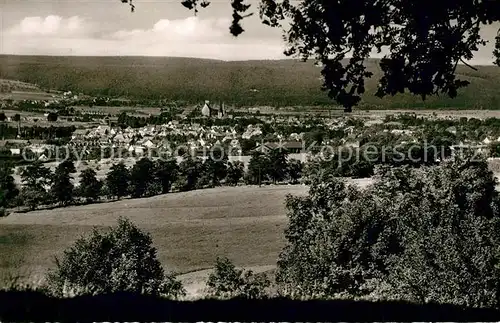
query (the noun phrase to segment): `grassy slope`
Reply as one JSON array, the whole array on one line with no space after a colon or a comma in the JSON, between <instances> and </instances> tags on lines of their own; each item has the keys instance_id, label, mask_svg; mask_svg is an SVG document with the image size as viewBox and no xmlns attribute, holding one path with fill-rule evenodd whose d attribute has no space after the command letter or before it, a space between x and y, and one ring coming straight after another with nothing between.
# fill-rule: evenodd
<instances>
[{"instance_id":1,"label":"grassy slope","mask_svg":"<svg viewBox=\"0 0 500 323\"><path fill-rule=\"evenodd\" d=\"M310 62L303 63L291 60L226 62L214 60L182 58L134 57L74 57L12 56L0 55L0 78L14 79L37 84L44 88L54 88L62 90L70 90L97 95L113 95L140 98L163 98L188 101L194 104L206 99L221 100L238 105L272 105L276 106L311 105L333 105L321 89L320 70ZM419 98L408 95L400 95L382 100L374 97L373 94L380 71L376 60L370 60L367 67L375 73L375 78L367 82L368 90L363 102L370 108L383 108L387 109L424 107L431 108L474 108L493 109L500 108L500 94L497 90L500 74L498 68L490 66L481 66L477 72L464 67L459 67L459 75L473 83L455 99L443 98L433 98L423 103ZM253 88L260 91L251 92Z\"/></svg>"},{"instance_id":2,"label":"grassy slope","mask_svg":"<svg viewBox=\"0 0 500 323\"><path fill-rule=\"evenodd\" d=\"M274 266L285 241L283 234L287 222L284 204L286 194L302 195L307 193L307 187L300 185L287 185L285 186L255 186L225 187L162 195L149 198L123 200L115 202L37 211L21 214L12 214L0 220L0 285L11 276L21 275L30 282L39 280L49 267L53 266L53 257L60 254L81 235L91 232L93 227L103 228L115 224L119 216L125 216L152 235L154 245L158 248L158 257L167 270L182 273L209 268L213 265L217 256L227 256L238 266L251 267ZM370 178L351 181L363 187L371 183Z\"/></svg>"},{"instance_id":3,"label":"grassy slope","mask_svg":"<svg viewBox=\"0 0 500 323\"><path fill-rule=\"evenodd\" d=\"M217 256L227 256L241 266L274 265L284 242L283 231L286 223L284 200L286 194L302 194L306 192L306 186L281 186L279 187L250 187L220 188L170 194L143 199L125 200L109 203L31 212L26 214L13 214L0 220L0 278L7 279L9 274L18 274L30 276L32 280L44 273L53 263L53 256L59 254L81 234L90 232L93 226L103 227L116 224L118 216L126 216L139 226L151 233L161 261L168 270L183 272L211 267Z\"/></svg>"}]
</instances>

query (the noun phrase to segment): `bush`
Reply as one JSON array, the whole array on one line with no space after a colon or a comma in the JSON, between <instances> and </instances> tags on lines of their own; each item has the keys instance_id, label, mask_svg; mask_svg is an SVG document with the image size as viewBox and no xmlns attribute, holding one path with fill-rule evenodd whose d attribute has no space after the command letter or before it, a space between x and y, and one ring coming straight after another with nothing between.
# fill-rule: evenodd
<instances>
[{"instance_id":1,"label":"bush","mask_svg":"<svg viewBox=\"0 0 500 323\"><path fill-rule=\"evenodd\" d=\"M500 234L500 198L495 188L496 182L485 161L473 162L468 159L458 159L454 161L446 161L438 166L427 166L417 169L408 166L395 168L383 167L377 170L377 179L374 185L364 190L351 186L340 180L316 181L311 185L309 197L287 197L289 223L286 233L287 244L279 258L276 278L280 294L295 297L337 297L405 300L420 303L434 302L483 307L499 307L500 294Z\"/></svg>"},{"instance_id":2,"label":"bush","mask_svg":"<svg viewBox=\"0 0 500 323\"><path fill-rule=\"evenodd\" d=\"M56 269L49 272L47 276L46 288L49 293L56 296L64 296L68 290L75 295L89 294L93 295L114 292L134 292L157 296L176 297L184 295L184 290L181 284L172 276L166 275L156 256L156 249L152 246L152 240L150 236L139 229L127 220L120 218L117 226L106 232L102 233L96 230L88 237L83 237L76 241L74 245L65 251L61 262L56 257Z\"/></svg>"},{"instance_id":3,"label":"bush","mask_svg":"<svg viewBox=\"0 0 500 323\"><path fill-rule=\"evenodd\" d=\"M254 299L259 299L266 296L266 290L270 285L269 279L263 274L254 274L251 270L245 271L237 269L227 258L217 258L214 272L210 274L207 283L209 295L220 298L227 298L238 297Z\"/></svg>"},{"instance_id":4,"label":"bush","mask_svg":"<svg viewBox=\"0 0 500 323\"><path fill-rule=\"evenodd\" d=\"M149 197L158 195L162 193L162 188L161 183L155 181L147 184L147 185L144 196Z\"/></svg>"},{"instance_id":5,"label":"bush","mask_svg":"<svg viewBox=\"0 0 500 323\"><path fill-rule=\"evenodd\" d=\"M0 217L5 217L9 215L9 213L4 207L0 207Z\"/></svg>"}]
</instances>

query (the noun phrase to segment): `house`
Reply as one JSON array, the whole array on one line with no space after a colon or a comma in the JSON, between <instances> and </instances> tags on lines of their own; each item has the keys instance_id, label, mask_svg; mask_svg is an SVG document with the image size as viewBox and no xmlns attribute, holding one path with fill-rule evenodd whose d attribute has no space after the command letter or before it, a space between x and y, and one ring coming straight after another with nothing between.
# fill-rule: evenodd
<instances>
[{"instance_id":1,"label":"house","mask_svg":"<svg viewBox=\"0 0 500 323\"><path fill-rule=\"evenodd\" d=\"M206 100L204 105L201 110L201 114L205 117L210 117L212 113L212 110L209 104L209 102L210 101Z\"/></svg>"},{"instance_id":2,"label":"house","mask_svg":"<svg viewBox=\"0 0 500 323\"><path fill-rule=\"evenodd\" d=\"M262 144L258 145L253 151L259 151L263 153L267 153L272 150L275 149L283 149L287 151L289 153L302 153L305 148L302 143L303 142L293 141L290 141L286 142L269 142Z\"/></svg>"},{"instance_id":3,"label":"house","mask_svg":"<svg viewBox=\"0 0 500 323\"><path fill-rule=\"evenodd\" d=\"M262 131L258 127L254 127L251 125L249 125L246 130L242 135L242 138L245 139L249 139L254 136L257 136L262 135Z\"/></svg>"},{"instance_id":4,"label":"house","mask_svg":"<svg viewBox=\"0 0 500 323\"><path fill-rule=\"evenodd\" d=\"M143 155L146 149L144 148L146 147L140 146L135 146L134 149L134 153L139 155Z\"/></svg>"},{"instance_id":5,"label":"house","mask_svg":"<svg viewBox=\"0 0 500 323\"><path fill-rule=\"evenodd\" d=\"M296 141L302 140L303 134L291 133L289 137L291 140Z\"/></svg>"},{"instance_id":6,"label":"house","mask_svg":"<svg viewBox=\"0 0 500 323\"><path fill-rule=\"evenodd\" d=\"M393 129L392 131L391 129L391 134L402 135L411 135L414 133L410 130L402 129Z\"/></svg>"},{"instance_id":7,"label":"house","mask_svg":"<svg viewBox=\"0 0 500 323\"><path fill-rule=\"evenodd\" d=\"M346 127L344 130L345 133L349 134L353 134L353 133L355 129L355 127L353 126L348 126L350 127Z\"/></svg>"},{"instance_id":8,"label":"house","mask_svg":"<svg viewBox=\"0 0 500 323\"><path fill-rule=\"evenodd\" d=\"M148 139L147 141L143 143L144 147L148 148L149 149L156 148L156 145L151 141L153 140Z\"/></svg>"},{"instance_id":9,"label":"house","mask_svg":"<svg viewBox=\"0 0 500 323\"><path fill-rule=\"evenodd\" d=\"M10 148L11 155L21 155L21 149L19 148Z\"/></svg>"},{"instance_id":10,"label":"house","mask_svg":"<svg viewBox=\"0 0 500 323\"><path fill-rule=\"evenodd\" d=\"M229 144L230 147L239 147L241 146L239 140L237 139L232 139L230 143Z\"/></svg>"},{"instance_id":11,"label":"house","mask_svg":"<svg viewBox=\"0 0 500 323\"><path fill-rule=\"evenodd\" d=\"M99 139L99 145L104 146L109 146L111 144L111 140L105 137L103 137Z\"/></svg>"},{"instance_id":12,"label":"house","mask_svg":"<svg viewBox=\"0 0 500 323\"><path fill-rule=\"evenodd\" d=\"M74 140L80 140L84 139L87 134L88 134L89 130L87 129L76 129L73 133L71 139Z\"/></svg>"},{"instance_id":13,"label":"house","mask_svg":"<svg viewBox=\"0 0 500 323\"><path fill-rule=\"evenodd\" d=\"M31 145L28 147L33 153L38 154L43 154L48 147L47 145Z\"/></svg>"},{"instance_id":14,"label":"house","mask_svg":"<svg viewBox=\"0 0 500 323\"><path fill-rule=\"evenodd\" d=\"M43 154L37 159L43 162L48 160L47 156L44 154Z\"/></svg>"},{"instance_id":15,"label":"house","mask_svg":"<svg viewBox=\"0 0 500 323\"><path fill-rule=\"evenodd\" d=\"M289 141L284 143L284 147L287 151L289 153L301 153L305 148L303 145L303 143L299 141Z\"/></svg>"},{"instance_id":16,"label":"house","mask_svg":"<svg viewBox=\"0 0 500 323\"><path fill-rule=\"evenodd\" d=\"M99 136L104 136L109 134L111 130L111 127L107 126L100 125L95 129L96 134L101 135Z\"/></svg>"},{"instance_id":17,"label":"house","mask_svg":"<svg viewBox=\"0 0 500 323\"><path fill-rule=\"evenodd\" d=\"M446 131L455 135L457 134L457 130L455 126L450 126L452 127L448 127L446 130Z\"/></svg>"}]
</instances>

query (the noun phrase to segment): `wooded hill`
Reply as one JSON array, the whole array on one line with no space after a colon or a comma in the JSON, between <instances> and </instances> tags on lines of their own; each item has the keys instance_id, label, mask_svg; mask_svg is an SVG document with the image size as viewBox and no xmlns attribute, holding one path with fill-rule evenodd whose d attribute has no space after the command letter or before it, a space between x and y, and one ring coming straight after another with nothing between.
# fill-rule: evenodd
<instances>
[{"instance_id":1,"label":"wooded hill","mask_svg":"<svg viewBox=\"0 0 500 323\"><path fill-rule=\"evenodd\" d=\"M239 106L269 105L274 106L336 106L335 102L328 98L326 92L321 91L320 68L314 66L313 62L302 62L293 60L243 61L230 62L215 60L188 58L158 57L69 57L0 55L0 78L23 81L36 84L45 89L69 90L97 96L113 96L140 99L158 99L181 100L196 104L205 100L217 101L221 100ZM424 102L419 98L408 94L380 99L374 96L377 80L380 76L378 60L374 59L367 62L368 68L376 75L367 82L367 93L363 98L361 107L372 109L422 108L439 109L500 109L500 92L497 87L500 82L500 68L493 66L478 66L478 72L464 66L459 66L460 77L471 82L468 88L461 90L458 98L452 99L443 96L431 98Z\"/></svg>"}]
</instances>

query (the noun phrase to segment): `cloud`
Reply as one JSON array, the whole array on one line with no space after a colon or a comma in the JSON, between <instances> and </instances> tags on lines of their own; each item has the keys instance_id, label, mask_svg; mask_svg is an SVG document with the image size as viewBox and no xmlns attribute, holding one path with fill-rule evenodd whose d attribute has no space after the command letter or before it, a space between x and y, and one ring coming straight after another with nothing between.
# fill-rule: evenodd
<instances>
[{"instance_id":1,"label":"cloud","mask_svg":"<svg viewBox=\"0 0 500 323\"><path fill-rule=\"evenodd\" d=\"M87 21L77 16L67 18L53 15L45 17L27 17L11 28L4 32L0 51L7 54L66 55L97 55L178 56L208 58L228 60L263 59L284 58L282 41L279 37L273 38L252 36L250 26L249 31L236 39L229 34L230 19L224 18L207 18L191 17L175 20L161 19L146 29L118 29L107 32L100 31L98 24Z\"/></svg>"},{"instance_id":2,"label":"cloud","mask_svg":"<svg viewBox=\"0 0 500 323\"><path fill-rule=\"evenodd\" d=\"M29 37L33 36L39 37L44 36L57 37L61 38L83 36L91 32L92 27L81 18L77 16L66 18L54 15L51 15L44 18L40 17L27 17L22 20L16 25L9 30L7 30L7 35L13 37L18 36Z\"/></svg>"},{"instance_id":3,"label":"cloud","mask_svg":"<svg viewBox=\"0 0 500 323\"><path fill-rule=\"evenodd\" d=\"M0 42L0 54L40 55L131 56L174 56L208 58L227 60L268 59L283 59L284 44L276 29L269 29L261 25L257 17L248 18L244 22L245 33L236 38L230 35L229 28L231 22L229 17L219 18L203 18L191 16L184 19L160 19L142 29L136 28L123 28L128 22L90 21L78 16L66 17L51 15L44 17L25 17L12 27L1 31ZM482 48L470 63L475 64L492 64L492 47L491 42L486 48ZM497 29L485 27L482 31L486 39L492 40Z\"/></svg>"},{"instance_id":4,"label":"cloud","mask_svg":"<svg viewBox=\"0 0 500 323\"><path fill-rule=\"evenodd\" d=\"M138 41L145 43L155 44L160 41L167 42L172 42L179 44L211 43L216 44L222 41L230 41L229 28L230 23L229 19L200 19L197 17L189 17L185 19L174 20L162 19L155 23L150 29L144 30L139 29L131 30L120 30L112 33L108 36L114 40L125 41L134 43Z\"/></svg>"}]
</instances>

